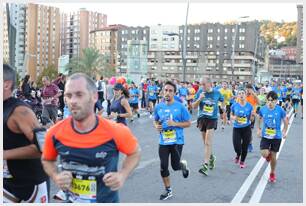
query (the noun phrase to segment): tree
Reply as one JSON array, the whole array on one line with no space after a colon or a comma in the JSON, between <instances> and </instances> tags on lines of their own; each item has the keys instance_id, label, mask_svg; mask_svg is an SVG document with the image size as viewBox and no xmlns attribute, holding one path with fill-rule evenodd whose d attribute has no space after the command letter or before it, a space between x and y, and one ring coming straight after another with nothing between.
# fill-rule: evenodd
<instances>
[{"instance_id":1,"label":"tree","mask_svg":"<svg viewBox=\"0 0 306 206\"><path fill-rule=\"evenodd\" d=\"M55 66L53 65L51 65L49 66L43 70L37 78L36 82L39 89L40 88L43 86L42 79L43 76L48 76L51 81L57 78L58 74L58 72Z\"/></svg>"},{"instance_id":2,"label":"tree","mask_svg":"<svg viewBox=\"0 0 306 206\"><path fill-rule=\"evenodd\" d=\"M68 70L69 74L75 73L77 72L81 72L85 73L90 76L93 77L97 75L101 72L103 64L103 60L101 55L100 55L98 50L94 48L86 48L82 50L82 58L75 57L71 59L71 61L66 67Z\"/></svg>"}]
</instances>

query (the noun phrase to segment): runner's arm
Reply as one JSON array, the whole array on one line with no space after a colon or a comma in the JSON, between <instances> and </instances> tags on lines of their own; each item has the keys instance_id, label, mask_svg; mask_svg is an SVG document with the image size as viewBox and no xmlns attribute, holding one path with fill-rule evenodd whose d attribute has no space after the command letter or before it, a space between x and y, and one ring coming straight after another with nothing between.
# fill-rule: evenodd
<instances>
[{"instance_id":1,"label":"runner's arm","mask_svg":"<svg viewBox=\"0 0 306 206\"><path fill-rule=\"evenodd\" d=\"M33 111L29 108L25 106L20 106L15 109L13 113L9 119L7 124L10 130L20 134L24 134L29 141L32 142L34 137L33 132L34 128L38 128L39 124L37 119ZM17 159L24 159L39 158L41 155L37 148L34 144L29 145L21 147L7 150L4 150L3 154L3 158L8 160Z\"/></svg>"},{"instance_id":2,"label":"runner's arm","mask_svg":"<svg viewBox=\"0 0 306 206\"><path fill-rule=\"evenodd\" d=\"M129 118L132 117L132 113L131 108L127 100L127 98L126 100L125 98L121 100L121 105L124 107L127 112L127 113L118 114L119 117Z\"/></svg>"},{"instance_id":3,"label":"runner's arm","mask_svg":"<svg viewBox=\"0 0 306 206\"><path fill-rule=\"evenodd\" d=\"M52 160L47 160L43 158L42 159L42 163L44 170L47 174L49 176L53 179L53 182L55 177L58 173L57 172L56 161Z\"/></svg>"},{"instance_id":4,"label":"runner's arm","mask_svg":"<svg viewBox=\"0 0 306 206\"><path fill-rule=\"evenodd\" d=\"M179 122L175 122L172 120L170 120L167 122L168 126L172 126L177 127L186 128L191 126L191 121Z\"/></svg>"},{"instance_id":5,"label":"runner's arm","mask_svg":"<svg viewBox=\"0 0 306 206\"><path fill-rule=\"evenodd\" d=\"M130 154L127 154L127 155L123 162L122 167L119 171L119 173L121 173L125 179L128 177L131 172L135 169L138 164L140 160L140 149L139 145L137 145L134 152Z\"/></svg>"}]
</instances>

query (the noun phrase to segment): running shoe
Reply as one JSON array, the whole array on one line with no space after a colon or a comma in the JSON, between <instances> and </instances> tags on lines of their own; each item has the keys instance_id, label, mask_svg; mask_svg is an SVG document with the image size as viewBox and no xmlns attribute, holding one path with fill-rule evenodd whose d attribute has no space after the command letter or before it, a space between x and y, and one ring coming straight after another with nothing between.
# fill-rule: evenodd
<instances>
[{"instance_id":1,"label":"running shoe","mask_svg":"<svg viewBox=\"0 0 306 206\"><path fill-rule=\"evenodd\" d=\"M273 183L276 182L276 177L275 173L270 173L269 180L269 182Z\"/></svg>"},{"instance_id":2,"label":"running shoe","mask_svg":"<svg viewBox=\"0 0 306 206\"><path fill-rule=\"evenodd\" d=\"M207 164L203 164L201 168L199 170L200 173L206 175L207 177L208 173L208 165Z\"/></svg>"},{"instance_id":3,"label":"running shoe","mask_svg":"<svg viewBox=\"0 0 306 206\"><path fill-rule=\"evenodd\" d=\"M137 112L137 117L140 118L140 114L138 113Z\"/></svg>"},{"instance_id":4,"label":"running shoe","mask_svg":"<svg viewBox=\"0 0 306 206\"><path fill-rule=\"evenodd\" d=\"M240 161L240 168L245 168L246 166L244 162Z\"/></svg>"},{"instance_id":5,"label":"running shoe","mask_svg":"<svg viewBox=\"0 0 306 206\"><path fill-rule=\"evenodd\" d=\"M253 152L253 148L252 144L249 144L248 147L248 152Z\"/></svg>"},{"instance_id":6,"label":"running shoe","mask_svg":"<svg viewBox=\"0 0 306 206\"><path fill-rule=\"evenodd\" d=\"M267 157L266 156L266 161L269 162L270 162L272 155L270 151Z\"/></svg>"},{"instance_id":7,"label":"running shoe","mask_svg":"<svg viewBox=\"0 0 306 206\"><path fill-rule=\"evenodd\" d=\"M211 155L210 157L209 164L209 169L211 170L215 168L216 156L215 155Z\"/></svg>"},{"instance_id":8,"label":"running shoe","mask_svg":"<svg viewBox=\"0 0 306 206\"><path fill-rule=\"evenodd\" d=\"M238 164L239 162L239 156L236 156L234 159L235 164Z\"/></svg>"},{"instance_id":9,"label":"running shoe","mask_svg":"<svg viewBox=\"0 0 306 206\"><path fill-rule=\"evenodd\" d=\"M187 178L189 175L189 168L187 166L187 161L185 160L181 160L181 167L182 173L184 178Z\"/></svg>"},{"instance_id":10,"label":"running shoe","mask_svg":"<svg viewBox=\"0 0 306 206\"><path fill-rule=\"evenodd\" d=\"M165 192L160 195L160 200L166 200L171 197L173 196L172 191L173 190L170 190L166 189Z\"/></svg>"}]
</instances>

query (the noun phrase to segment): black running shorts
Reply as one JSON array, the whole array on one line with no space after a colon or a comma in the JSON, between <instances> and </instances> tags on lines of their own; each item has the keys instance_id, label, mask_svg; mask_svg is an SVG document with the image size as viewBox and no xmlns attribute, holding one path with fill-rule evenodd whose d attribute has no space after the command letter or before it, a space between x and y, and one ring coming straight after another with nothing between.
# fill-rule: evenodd
<instances>
[{"instance_id":1,"label":"black running shorts","mask_svg":"<svg viewBox=\"0 0 306 206\"><path fill-rule=\"evenodd\" d=\"M281 144L281 139L273 139L261 138L260 147L261 150L265 150L266 149L270 150L274 152L278 152Z\"/></svg>"},{"instance_id":2,"label":"black running shorts","mask_svg":"<svg viewBox=\"0 0 306 206\"><path fill-rule=\"evenodd\" d=\"M205 132L210 129L212 129L216 130L217 128L217 120L215 119L199 118L197 120L197 126L201 132Z\"/></svg>"}]
</instances>

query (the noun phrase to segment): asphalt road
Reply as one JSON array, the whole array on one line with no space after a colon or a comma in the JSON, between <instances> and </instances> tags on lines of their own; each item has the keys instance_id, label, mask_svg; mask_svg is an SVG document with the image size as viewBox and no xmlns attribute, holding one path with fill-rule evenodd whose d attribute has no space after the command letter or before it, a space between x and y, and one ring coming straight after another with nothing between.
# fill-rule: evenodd
<instances>
[{"instance_id":1,"label":"asphalt road","mask_svg":"<svg viewBox=\"0 0 306 206\"><path fill-rule=\"evenodd\" d=\"M234 164L233 159L235 155L232 143L232 126L227 126L222 132L219 121L213 140L213 153L217 156L216 169L209 171L209 176L204 176L198 172L204 156L204 147L200 134L194 122L190 128L185 129L185 143L183 151L182 158L187 160L190 170L190 174L188 178L184 179L180 171L175 172L170 168L170 178L174 196L165 201L171 203L229 203L233 202L252 203L303 203L303 129L301 116L299 114L296 118L292 118L291 126L286 140L283 144L282 149L279 154L276 172L277 176L277 183L267 183L266 169L269 165L261 158L259 146L260 139L255 136L255 130L253 133L253 142L254 148L253 152L249 153L246 159L246 168L242 169L237 165ZM164 189L160 175L159 167L158 146L158 134L155 130L152 123L154 121L145 115L128 125L138 139L142 149L142 155L140 163L137 168L126 181L124 186L120 191L120 201L123 203L161 203L159 197ZM51 196L57 192L57 188L52 182L51 187ZM197 119L193 114L193 120ZM121 154L121 160L125 156ZM52 199L51 202L57 202ZM119 169L121 164L120 160Z\"/></svg>"}]
</instances>

